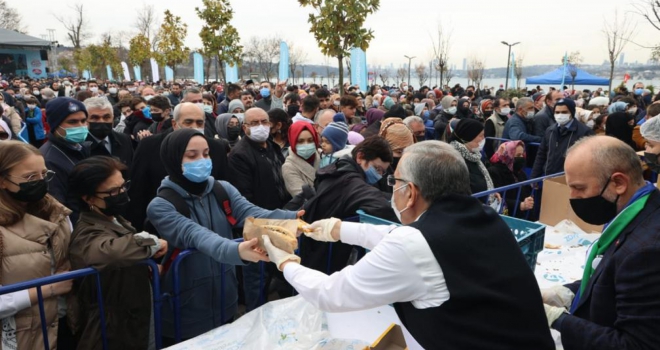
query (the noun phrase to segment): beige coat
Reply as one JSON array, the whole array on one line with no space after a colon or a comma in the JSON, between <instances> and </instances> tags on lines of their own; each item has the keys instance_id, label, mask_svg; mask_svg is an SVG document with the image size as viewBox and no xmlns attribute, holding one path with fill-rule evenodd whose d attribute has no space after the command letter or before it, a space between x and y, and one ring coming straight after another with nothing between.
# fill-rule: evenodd
<instances>
[{"instance_id":1,"label":"beige coat","mask_svg":"<svg viewBox=\"0 0 660 350\"><path fill-rule=\"evenodd\" d=\"M68 217L71 211L50 197L57 207L53 211L48 222L26 213L23 220L11 226L0 227L0 233L2 240L1 263L1 284L6 285L26 281L51 275L51 250L55 263L53 267L55 271L69 270L68 251L71 234L71 225ZM17 345L19 350L43 349L43 340L38 303L31 307L23 310L14 315L17 329ZM48 298L50 290L42 290L45 298L44 306L48 328L50 348L56 349L58 325L57 298ZM52 246L52 250L48 249L49 241Z\"/></svg>"},{"instance_id":2,"label":"beige coat","mask_svg":"<svg viewBox=\"0 0 660 350\"><path fill-rule=\"evenodd\" d=\"M315 155L314 166L311 165L292 151L291 150L282 167L282 174L286 188L292 197L294 197L301 192L304 185L314 186L315 175L320 163L320 156L317 151Z\"/></svg>"},{"instance_id":3,"label":"beige coat","mask_svg":"<svg viewBox=\"0 0 660 350\"><path fill-rule=\"evenodd\" d=\"M14 107L9 107L9 109L6 115L10 120L11 124L10 126L14 135L19 135L22 128L21 125L22 118L20 116L16 111Z\"/></svg>"}]
</instances>

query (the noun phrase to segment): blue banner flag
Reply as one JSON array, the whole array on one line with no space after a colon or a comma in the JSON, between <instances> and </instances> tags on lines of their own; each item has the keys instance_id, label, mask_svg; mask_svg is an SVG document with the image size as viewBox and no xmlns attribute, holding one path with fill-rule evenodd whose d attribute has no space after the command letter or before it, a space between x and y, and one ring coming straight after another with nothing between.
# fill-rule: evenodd
<instances>
[{"instance_id":1,"label":"blue banner flag","mask_svg":"<svg viewBox=\"0 0 660 350\"><path fill-rule=\"evenodd\" d=\"M106 65L107 76L109 80L114 80L112 70L110 66L108 65Z\"/></svg>"},{"instance_id":2,"label":"blue banner flag","mask_svg":"<svg viewBox=\"0 0 660 350\"><path fill-rule=\"evenodd\" d=\"M225 75L226 83L234 83L238 82L239 79L238 68L235 64L230 66L226 62L225 64Z\"/></svg>"},{"instance_id":3,"label":"blue banner flag","mask_svg":"<svg viewBox=\"0 0 660 350\"><path fill-rule=\"evenodd\" d=\"M196 51L193 55L194 80L198 83L200 84L204 84L204 74L203 70L204 62L203 58L201 54L197 52Z\"/></svg>"},{"instance_id":4,"label":"blue banner flag","mask_svg":"<svg viewBox=\"0 0 660 350\"><path fill-rule=\"evenodd\" d=\"M280 46L280 50L279 73L279 81L286 81L289 77L289 49L287 43L281 40Z\"/></svg>"},{"instance_id":5,"label":"blue banner flag","mask_svg":"<svg viewBox=\"0 0 660 350\"><path fill-rule=\"evenodd\" d=\"M367 90L368 79L368 75L366 59L366 53L362 49L358 48L352 48L350 52L351 58L351 84L359 86L360 90L365 91Z\"/></svg>"},{"instance_id":6,"label":"blue banner flag","mask_svg":"<svg viewBox=\"0 0 660 350\"><path fill-rule=\"evenodd\" d=\"M133 68L135 80L137 81L141 81L142 80L141 73L141 67L139 66L134 66Z\"/></svg>"},{"instance_id":7,"label":"blue banner flag","mask_svg":"<svg viewBox=\"0 0 660 350\"><path fill-rule=\"evenodd\" d=\"M165 77L166 81L170 81L170 82L174 80L174 72L172 68L168 66L166 66L165 69Z\"/></svg>"}]
</instances>

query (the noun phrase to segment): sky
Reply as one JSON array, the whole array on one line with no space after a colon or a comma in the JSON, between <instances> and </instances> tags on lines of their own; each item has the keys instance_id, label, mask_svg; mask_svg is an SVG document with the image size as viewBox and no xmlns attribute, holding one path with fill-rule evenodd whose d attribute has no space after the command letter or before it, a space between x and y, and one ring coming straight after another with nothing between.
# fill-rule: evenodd
<instances>
[{"instance_id":1,"label":"sky","mask_svg":"<svg viewBox=\"0 0 660 350\"><path fill-rule=\"evenodd\" d=\"M400 66L408 61L403 55L418 57L412 63L430 62L433 53L431 35L437 32L438 23L452 33L449 55L450 63L461 69L463 59L477 58L485 62L487 68L506 67L508 48L500 42L522 42L513 49L517 58L523 56L524 65L555 64L560 65L565 52L579 51L587 64L600 64L607 59L607 42L602 30L604 21L612 22L617 8L621 17L627 14L637 23L635 41L645 46L660 42L660 33L640 17L631 15L631 2L641 0L555 0L551 2L542 1L484 0L458 1L428 0L381 0L380 9L366 19L365 27L373 29L375 37L367 51L367 60L370 65ZM308 54L306 64L324 64L326 60L319 50L307 21L311 8L302 8L297 0L230 0L235 13L232 22L244 42L252 36L263 37L279 36L288 42L303 47ZM202 0L113 0L106 1L84 2L90 29L94 36L88 43L98 42L102 33L113 31L137 32L134 26L137 10L146 4L154 4L161 21L167 8L189 25L186 43L193 50L202 47L198 34L203 24L196 15L194 7L202 5ZM82 0L44 0L16 1L6 2L21 13L30 35L41 37L50 28L54 29L58 42L69 45L64 27L55 19L55 14L73 17L72 6ZM624 51L626 62L646 62L650 55L650 50L629 44ZM330 59L329 64L337 66L336 59Z\"/></svg>"}]
</instances>

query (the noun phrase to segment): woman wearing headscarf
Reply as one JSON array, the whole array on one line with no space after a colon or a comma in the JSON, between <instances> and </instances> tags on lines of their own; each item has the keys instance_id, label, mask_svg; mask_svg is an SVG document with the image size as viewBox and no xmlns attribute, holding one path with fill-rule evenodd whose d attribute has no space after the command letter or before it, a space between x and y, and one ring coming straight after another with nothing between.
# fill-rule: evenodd
<instances>
[{"instance_id":1,"label":"woman wearing headscarf","mask_svg":"<svg viewBox=\"0 0 660 350\"><path fill-rule=\"evenodd\" d=\"M290 151L282 167L282 174L287 191L294 197L301 192L304 185L314 186L314 182L320 162L320 156L317 151L319 144L318 136L312 124L302 121L294 123L289 129L288 134L290 147Z\"/></svg>"},{"instance_id":2,"label":"woman wearing headscarf","mask_svg":"<svg viewBox=\"0 0 660 350\"><path fill-rule=\"evenodd\" d=\"M185 259L180 265L181 287L181 310L182 338L188 339L230 322L237 316L238 289L234 265L244 265L248 262L255 262L268 259L262 252L256 249L257 239L239 243L232 241L232 227L242 228L247 217L282 219L293 219L303 214L290 211L275 210L271 211L260 208L247 201L234 186L224 181L217 181L211 176L212 166L209 156L209 146L203 134L195 129L179 129L168 135L161 145L160 156L168 175L163 181L158 193L167 192L182 199L191 211L189 218L178 212L173 204L165 198L157 197L150 202L147 211L148 218L162 238L166 240L169 246L180 250L195 249L200 252ZM171 305L167 302L162 314L164 345L172 345L174 336L174 321ZM229 219L216 194L225 192L231 209ZM172 269L165 273L163 285L164 291L172 291ZM224 295L225 319L222 319L220 302L216 302L220 295Z\"/></svg>"},{"instance_id":3,"label":"woman wearing headscarf","mask_svg":"<svg viewBox=\"0 0 660 350\"><path fill-rule=\"evenodd\" d=\"M217 117L215 123L216 129L220 137L227 140L232 149L241 139L240 135L241 131L241 121L238 115L230 113L225 113Z\"/></svg>"},{"instance_id":4,"label":"woman wearing headscarf","mask_svg":"<svg viewBox=\"0 0 660 350\"><path fill-rule=\"evenodd\" d=\"M614 137L631 146L631 148L636 149L635 143L633 140L633 131L635 124L634 113L637 107L631 104L624 102L614 102L608 109L609 114L607 118L605 131L606 135Z\"/></svg>"},{"instance_id":5,"label":"woman wearing headscarf","mask_svg":"<svg viewBox=\"0 0 660 350\"><path fill-rule=\"evenodd\" d=\"M441 112L435 117L435 121L434 126L436 139L445 141L446 139L443 138L448 125L451 119L455 118L457 113L457 109L458 102L455 97L451 96L446 96L442 98L442 99L440 104L442 108Z\"/></svg>"},{"instance_id":6,"label":"woman wearing headscarf","mask_svg":"<svg viewBox=\"0 0 660 350\"><path fill-rule=\"evenodd\" d=\"M382 119L384 118L385 113L382 109L373 108L368 110L365 117L367 122L366 127L359 132L366 138L370 136L376 135L380 129Z\"/></svg>"},{"instance_id":7,"label":"woman wearing headscarf","mask_svg":"<svg viewBox=\"0 0 660 350\"><path fill-rule=\"evenodd\" d=\"M382 122L379 136L387 140L392 150L393 157L393 161L391 165L392 173L395 171L399 161L405 148L416 142L412 132L403 122L401 118L389 118Z\"/></svg>"},{"instance_id":8,"label":"woman wearing headscarf","mask_svg":"<svg viewBox=\"0 0 660 350\"><path fill-rule=\"evenodd\" d=\"M523 169L526 163L525 144L521 141L511 141L501 144L498 150L491 158L488 170L495 188L498 188L529 180ZM531 196L531 186L523 186L518 197L518 190L510 190L505 192L506 201L506 206L505 215L513 216L514 212L516 217L530 220L535 219L531 216L527 216L527 211L534 209L534 200Z\"/></svg>"},{"instance_id":9,"label":"woman wearing headscarf","mask_svg":"<svg viewBox=\"0 0 660 350\"><path fill-rule=\"evenodd\" d=\"M476 120L472 119L461 119L457 124L452 133L450 143L462 156L468 168L470 177L470 187L473 194L494 189L494 185L489 173L481 159L481 151L485 143L484 128L483 124ZM488 205L492 202L495 196L489 196Z\"/></svg>"}]
</instances>

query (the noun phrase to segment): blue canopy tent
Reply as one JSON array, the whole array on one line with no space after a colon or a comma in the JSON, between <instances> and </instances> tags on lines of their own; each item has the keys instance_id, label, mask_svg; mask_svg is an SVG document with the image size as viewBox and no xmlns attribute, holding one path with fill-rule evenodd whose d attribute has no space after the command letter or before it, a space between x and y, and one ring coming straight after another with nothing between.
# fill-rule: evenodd
<instances>
[{"instance_id":1,"label":"blue canopy tent","mask_svg":"<svg viewBox=\"0 0 660 350\"><path fill-rule=\"evenodd\" d=\"M577 68L577 74L574 82L570 73L570 69L566 68L566 76L562 77L564 71L564 67L560 67L555 70L542 75L528 78L526 80L526 85L561 85L563 80L565 85L586 85L607 86L610 84L610 80L592 75L581 69Z\"/></svg>"}]
</instances>

